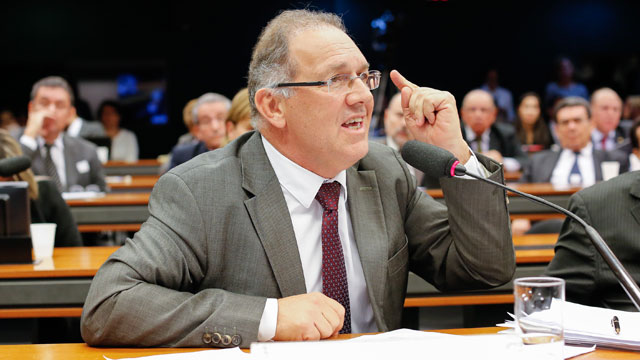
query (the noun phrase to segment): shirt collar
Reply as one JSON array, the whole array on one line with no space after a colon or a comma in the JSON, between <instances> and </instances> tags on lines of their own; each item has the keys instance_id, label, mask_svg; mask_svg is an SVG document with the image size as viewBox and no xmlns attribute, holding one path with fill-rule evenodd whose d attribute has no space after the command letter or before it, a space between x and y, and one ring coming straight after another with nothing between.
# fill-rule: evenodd
<instances>
[{"instance_id":1,"label":"shirt collar","mask_svg":"<svg viewBox=\"0 0 640 360\"><path fill-rule=\"evenodd\" d=\"M52 147L59 148L60 150L64 150L64 145L62 139L62 134L59 134L52 145ZM45 139L40 136L39 135L36 139L37 143L40 148L44 148L45 146Z\"/></svg>"},{"instance_id":2,"label":"shirt collar","mask_svg":"<svg viewBox=\"0 0 640 360\"><path fill-rule=\"evenodd\" d=\"M608 134L605 135L597 129L595 127L592 131L592 135L593 139L595 142L599 142L606 136L607 139L614 139L615 137L615 130L610 131Z\"/></svg>"},{"instance_id":3,"label":"shirt collar","mask_svg":"<svg viewBox=\"0 0 640 360\"><path fill-rule=\"evenodd\" d=\"M589 142L587 145L580 150L580 155L582 155L584 157L591 157L592 155L593 150L593 146L592 142ZM566 148L562 151L567 152L568 152L572 154L576 153L573 150L567 149Z\"/></svg>"},{"instance_id":4,"label":"shirt collar","mask_svg":"<svg viewBox=\"0 0 640 360\"><path fill-rule=\"evenodd\" d=\"M280 184L296 198L304 207L309 208L323 183L336 181L340 183L345 195L345 201L347 198L346 175L346 170L343 170L331 179L326 179L302 167L289 159L282 154L262 135L263 146Z\"/></svg>"},{"instance_id":5,"label":"shirt collar","mask_svg":"<svg viewBox=\"0 0 640 360\"><path fill-rule=\"evenodd\" d=\"M79 117L76 117L73 122L69 125L67 129L67 133L74 137L79 135L80 130L82 126L83 119Z\"/></svg>"},{"instance_id":6,"label":"shirt collar","mask_svg":"<svg viewBox=\"0 0 640 360\"><path fill-rule=\"evenodd\" d=\"M388 146L397 151L399 151L400 150L398 144L394 141L392 137L387 135L386 138L386 142L387 146Z\"/></svg>"},{"instance_id":7,"label":"shirt collar","mask_svg":"<svg viewBox=\"0 0 640 360\"><path fill-rule=\"evenodd\" d=\"M469 126L465 125L465 129L466 137L468 142L471 142L476 140L476 134ZM484 131L481 136L481 141L488 141L490 136L491 129L490 127Z\"/></svg>"}]
</instances>

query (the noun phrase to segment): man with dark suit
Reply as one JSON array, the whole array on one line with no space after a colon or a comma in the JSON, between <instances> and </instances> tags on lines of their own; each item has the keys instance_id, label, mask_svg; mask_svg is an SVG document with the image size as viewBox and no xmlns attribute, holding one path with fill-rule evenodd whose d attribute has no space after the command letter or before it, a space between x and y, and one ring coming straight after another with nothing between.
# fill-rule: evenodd
<instances>
[{"instance_id":1,"label":"man with dark suit","mask_svg":"<svg viewBox=\"0 0 640 360\"><path fill-rule=\"evenodd\" d=\"M491 94L484 90L476 89L466 94L462 102L461 113L462 120L464 124L463 135L465 139L472 149L477 153L481 153L503 164L507 171L517 171L527 163L527 156L523 153L518 139L515 130L512 125L503 123L496 123L498 109Z\"/></svg>"},{"instance_id":2,"label":"man with dark suit","mask_svg":"<svg viewBox=\"0 0 640 360\"><path fill-rule=\"evenodd\" d=\"M226 128L225 123L231 104L230 100L226 97L222 95L214 93L206 93L198 98L192 110L193 120L196 136L201 141L176 145L172 151L169 169L181 164L205 152L219 148L224 142L226 134Z\"/></svg>"},{"instance_id":3,"label":"man with dark suit","mask_svg":"<svg viewBox=\"0 0 640 360\"><path fill-rule=\"evenodd\" d=\"M75 110L73 106L73 94L69 85L63 78L52 76L40 80L34 84L31 94L31 100L28 106L28 118L23 135L19 138L24 154L31 158L31 168L36 175L49 175L60 191L79 190L87 190L106 191L106 185L102 166L98 158L95 145L85 140L69 136L63 132L71 116L75 116Z\"/></svg>"},{"instance_id":4,"label":"man with dark suit","mask_svg":"<svg viewBox=\"0 0 640 360\"><path fill-rule=\"evenodd\" d=\"M622 110L622 101L618 94L612 89L608 88L601 88L593 92L591 99L591 112L594 125L592 132L592 140L595 149L608 151L615 150L620 150L628 154L631 150L629 139L629 129L631 125L630 121L621 122Z\"/></svg>"},{"instance_id":5,"label":"man with dark suit","mask_svg":"<svg viewBox=\"0 0 640 360\"><path fill-rule=\"evenodd\" d=\"M520 181L525 183L548 182L561 186L579 186L586 187L603 180L602 164L606 162L617 162L619 167L619 173L626 172L628 168L628 160L625 154L617 151L604 151L595 149L591 140L591 131L593 127L589 103L581 97L569 97L562 100L556 105L553 118L556 123L556 129L561 149L541 151L533 155L524 170Z\"/></svg>"},{"instance_id":6,"label":"man with dark suit","mask_svg":"<svg viewBox=\"0 0 640 360\"><path fill-rule=\"evenodd\" d=\"M568 209L576 214L597 230L636 282L640 282L640 244L637 237L640 232L640 171L633 171L580 191L571 197ZM635 307L600 254L594 247L582 227L573 220L567 219L563 225L561 233L555 248L555 256L544 272L548 275L564 278L566 282L566 296L567 300L592 306L603 307L629 311L636 311Z\"/></svg>"},{"instance_id":7,"label":"man with dark suit","mask_svg":"<svg viewBox=\"0 0 640 360\"><path fill-rule=\"evenodd\" d=\"M380 72L372 70L336 15L306 10L281 12L263 31L253 51L248 83L255 132L246 133L223 148L203 154L169 171L157 182L149 201L150 217L138 233L105 263L92 282L82 317L82 336L91 345L184 346L247 346L254 340L316 340L344 332L386 331L400 327L409 269L442 289L468 289L494 286L511 280L515 265L504 192L476 180L452 179L443 182L448 208L417 189L416 184L398 153L387 146L367 142L373 106L372 90L379 86ZM427 141L452 151L464 164L503 182L500 165L483 156L474 157L461 135L455 101L450 93L415 86L394 70L390 78L402 92L401 102L408 128L419 141Z\"/></svg>"}]
</instances>

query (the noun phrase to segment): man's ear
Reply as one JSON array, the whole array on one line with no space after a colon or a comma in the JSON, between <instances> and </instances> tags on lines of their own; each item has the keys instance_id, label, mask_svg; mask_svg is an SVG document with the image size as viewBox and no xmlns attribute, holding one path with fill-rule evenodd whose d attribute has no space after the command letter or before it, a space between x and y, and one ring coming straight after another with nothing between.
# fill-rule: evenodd
<instances>
[{"instance_id":1,"label":"man's ear","mask_svg":"<svg viewBox=\"0 0 640 360\"><path fill-rule=\"evenodd\" d=\"M225 125L226 127L226 131L227 137L233 132L235 128L235 124L231 121L226 121Z\"/></svg>"},{"instance_id":2,"label":"man's ear","mask_svg":"<svg viewBox=\"0 0 640 360\"><path fill-rule=\"evenodd\" d=\"M255 97L255 102L257 110L259 111L263 118L273 126L277 128L284 128L286 125L286 121L284 117L283 101L283 97L274 94L271 89L262 88L257 91Z\"/></svg>"}]
</instances>

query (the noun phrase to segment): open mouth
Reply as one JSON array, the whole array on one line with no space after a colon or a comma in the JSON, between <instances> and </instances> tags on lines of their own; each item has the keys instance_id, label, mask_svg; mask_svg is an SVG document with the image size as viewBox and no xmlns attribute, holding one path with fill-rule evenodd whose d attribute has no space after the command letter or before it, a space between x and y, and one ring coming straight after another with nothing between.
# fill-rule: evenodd
<instances>
[{"instance_id":1,"label":"open mouth","mask_svg":"<svg viewBox=\"0 0 640 360\"><path fill-rule=\"evenodd\" d=\"M362 118L354 118L342 124L342 128L343 127L354 130L358 130L362 128L364 124L364 119Z\"/></svg>"}]
</instances>

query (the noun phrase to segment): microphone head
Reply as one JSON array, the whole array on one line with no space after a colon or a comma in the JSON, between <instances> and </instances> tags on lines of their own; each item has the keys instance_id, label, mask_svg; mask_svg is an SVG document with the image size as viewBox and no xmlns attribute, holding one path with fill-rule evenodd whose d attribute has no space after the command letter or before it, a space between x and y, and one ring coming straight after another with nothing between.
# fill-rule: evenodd
<instances>
[{"instance_id":1,"label":"microphone head","mask_svg":"<svg viewBox=\"0 0 640 360\"><path fill-rule=\"evenodd\" d=\"M462 166L452 153L440 147L414 140L405 143L400 151L403 158L408 164L421 171L429 178L436 179L443 177L452 177L456 175L458 168Z\"/></svg>"},{"instance_id":2,"label":"microphone head","mask_svg":"<svg viewBox=\"0 0 640 360\"><path fill-rule=\"evenodd\" d=\"M31 166L31 160L26 156L18 156L0 160L0 177L10 177L23 171L27 169Z\"/></svg>"}]
</instances>

